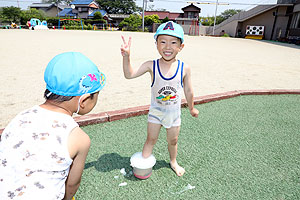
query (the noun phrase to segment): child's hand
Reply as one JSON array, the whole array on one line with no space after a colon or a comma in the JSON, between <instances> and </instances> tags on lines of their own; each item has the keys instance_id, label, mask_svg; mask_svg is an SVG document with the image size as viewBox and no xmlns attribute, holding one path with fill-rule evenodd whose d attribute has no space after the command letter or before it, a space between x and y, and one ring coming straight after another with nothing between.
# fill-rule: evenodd
<instances>
[{"instance_id":1,"label":"child's hand","mask_svg":"<svg viewBox=\"0 0 300 200\"><path fill-rule=\"evenodd\" d=\"M124 37L125 36L121 36L123 41L123 44L121 46L121 52L122 56L129 56L130 54L131 39L131 38L130 36L127 44Z\"/></svg>"},{"instance_id":2,"label":"child's hand","mask_svg":"<svg viewBox=\"0 0 300 200\"><path fill-rule=\"evenodd\" d=\"M196 108L192 108L194 109L190 110L190 114L194 117L197 118L199 113L199 112Z\"/></svg>"}]
</instances>

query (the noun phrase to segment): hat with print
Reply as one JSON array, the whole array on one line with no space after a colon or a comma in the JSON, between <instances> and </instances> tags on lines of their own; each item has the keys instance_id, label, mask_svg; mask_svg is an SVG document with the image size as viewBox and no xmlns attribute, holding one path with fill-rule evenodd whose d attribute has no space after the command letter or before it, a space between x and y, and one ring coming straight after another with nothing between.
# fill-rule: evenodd
<instances>
[{"instance_id":1,"label":"hat with print","mask_svg":"<svg viewBox=\"0 0 300 200\"><path fill-rule=\"evenodd\" d=\"M178 38L180 38L182 43L184 42L184 32L182 27L178 24L172 21L168 21L168 22L161 24L158 28L154 36L154 39L157 40L158 35L169 35L174 36Z\"/></svg>"},{"instance_id":2,"label":"hat with print","mask_svg":"<svg viewBox=\"0 0 300 200\"><path fill-rule=\"evenodd\" d=\"M103 88L106 82L105 75L99 71L96 65L87 57L81 53L77 52L67 52L55 56L48 64L45 71L44 75L44 79L46 83L46 88L51 92L58 95L67 96L80 96L87 93L91 94L99 91Z\"/></svg>"}]
</instances>

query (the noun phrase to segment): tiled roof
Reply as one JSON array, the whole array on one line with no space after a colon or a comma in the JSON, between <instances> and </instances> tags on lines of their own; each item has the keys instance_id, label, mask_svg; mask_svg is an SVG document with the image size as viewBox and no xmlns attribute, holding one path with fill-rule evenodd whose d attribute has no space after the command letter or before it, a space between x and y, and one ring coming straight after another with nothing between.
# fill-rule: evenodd
<instances>
[{"instance_id":1,"label":"tiled roof","mask_svg":"<svg viewBox=\"0 0 300 200\"><path fill-rule=\"evenodd\" d=\"M65 8L65 9L60 12L59 12L58 16L60 17L73 16L77 16L73 13L72 12L72 8Z\"/></svg>"},{"instance_id":2,"label":"tiled roof","mask_svg":"<svg viewBox=\"0 0 300 200\"><path fill-rule=\"evenodd\" d=\"M108 14L110 18L121 19L127 18L131 15L127 14Z\"/></svg>"},{"instance_id":3,"label":"tiled roof","mask_svg":"<svg viewBox=\"0 0 300 200\"><path fill-rule=\"evenodd\" d=\"M96 9L98 10L94 10L89 16L89 17L93 17L96 12L100 12L102 16L104 16L108 13L104 10Z\"/></svg>"},{"instance_id":4,"label":"tiled roof","mask_svg":"<svg viewBox=\"0 0 300 200\"><path fill-rule=\"evenodd\" d=\"M159 19L163 19L167 17L171 20L174 20L179 17L182 13L171 13L167 11L146 11L144 12L145 16L149 15L153 15L155 14L159 16Z\"/></svg>"},{"instance_id":5,"label":"tiled roof","mask_svg":"<svg viewBox=\"0 0 300 200\"><path fill-rule=\"evenodd\" d=\"M35 8L46 8L50 7L54 5L54 3L34 3L32 4L28 7Z\"/></svg>"},{"instance_id":6,"label":"tiled roof","mask_svg":"<svg viewBox=\"0 0 300 200\"><path fill-rule=\"evenodd\" d=\"M75 0L69 4L80 5L84 5L82 4L87 5L88 5L92 2L94 1L92 0Z\"/></svg>"}]
</instances>

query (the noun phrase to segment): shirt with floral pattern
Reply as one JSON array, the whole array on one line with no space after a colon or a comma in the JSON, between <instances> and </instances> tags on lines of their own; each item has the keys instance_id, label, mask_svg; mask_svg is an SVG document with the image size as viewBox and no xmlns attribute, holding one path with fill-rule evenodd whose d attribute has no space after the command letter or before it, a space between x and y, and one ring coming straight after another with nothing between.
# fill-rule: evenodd
<instances>
[{"instance_id":1,"label":"shirt with floral pattern","mask_svg":"<svg viewBox=\"0 0 300 200\"><path fill-rule=\"evenodd\" d=\"M71 131L78 125L71 116L65 114L59 113L44 109L39 106L35 106L18 114L8 125L2 133L0 144L0 200L21 199L63 199L65 191L65 182L69 172L70 166L73 160L70 157L67 146L68 137Z\"/></svg>"}]
</instances>

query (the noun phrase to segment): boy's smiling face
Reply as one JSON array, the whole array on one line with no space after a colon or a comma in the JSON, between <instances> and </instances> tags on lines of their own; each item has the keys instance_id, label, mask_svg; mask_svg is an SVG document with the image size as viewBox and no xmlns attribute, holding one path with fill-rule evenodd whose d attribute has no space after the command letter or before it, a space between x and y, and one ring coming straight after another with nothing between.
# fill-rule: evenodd
<instances>
[{"instance_id":1,"label":"boy's smiling face","mask_svg":"<svg viewBox=\"0 0 300 200\"><path fill-rule=\"evenodd\" d=\"M156 46L157 44L157 49L159 53L165 61L172 61L176 59L176 55L181 51L184 46L184 44L182 44L180 39L176 37L168 35L160 35L157 37Z\"/></svg>"}]
</instances>

